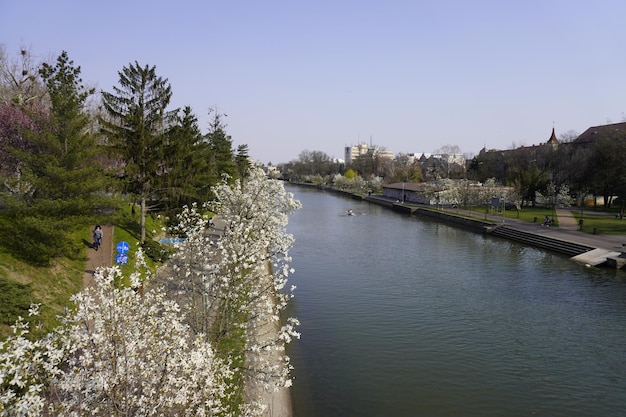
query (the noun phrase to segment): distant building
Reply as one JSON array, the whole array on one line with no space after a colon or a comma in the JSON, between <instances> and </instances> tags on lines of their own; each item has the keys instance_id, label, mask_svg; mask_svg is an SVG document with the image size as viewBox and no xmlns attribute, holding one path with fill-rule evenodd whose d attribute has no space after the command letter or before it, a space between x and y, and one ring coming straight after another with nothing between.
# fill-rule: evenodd
<instances>
[{"instance_id":1,"label":"distant building","mask_svg":"<svg viewBox=\"0 0 626 417\"><path fill-rule=\"evenodd\" d=\"M376 148L378 147L369 146L366 144L362 144L355 146L349 146L345 147L344 151L345 157L345 163L349 165L351 163L358 158L362 156L370 154L373 156L377 156L382 158L393 159L394 157L394 152L380 149Z\"/></svg>"},{"instance_id":2,"label":"distant building","mask_svg":"<svg viewBox=\"0 0 626 417\"><path fill-rule=\"evenodd\" d=\"M351 146L345 147L344 152L344 158L347 164L349 164L353 161L359 157L368 153L369 148L366 144L362 144L357 146Z\"/></svg>"},{"instance_id":3,"label":"distant building","mask_svg":"<svg viewBox=\"0 0 626 417\"><path fill-rule=\"evenodd\" d=\"M498 207L501 204L511 203L514 197L514 188L501 186L495 187L487 187L480 183L470 183L463 180L457 180L455 181L434 181L418 183L407 182L403 182L388 184L382 186L383 190L382 197L389 199L394 199L399 202L411 204L452 206L458 204L470 205L474 206L479 205L483 205L487 202Z\"/></svg>"},{"instance_id":4,"label":"distant building","mask_svg":"<svg viewBox=\"0 0 626 417\"><path fill-rule=\"evenodd\" d=\"M571 143L578 145L582 145L586 146L589 145L598 139L605 138L619 138L623 139L626 138L626 122L618 123L598 126L590 127Z\"/></svg>"},{"instance_id":5,"label":"distant building","mask_svg":"<svg viewBox=\"0 0 626 417\"><path fill-rule=\"evenodd\" d=\"M432 185L425 183L401 182L397 183L387 184L382 186L383 193L383 197L388 198L395 199L400 202L415 204L430 204L434 194L430 192Z\"/></svg>"}]
</instances>

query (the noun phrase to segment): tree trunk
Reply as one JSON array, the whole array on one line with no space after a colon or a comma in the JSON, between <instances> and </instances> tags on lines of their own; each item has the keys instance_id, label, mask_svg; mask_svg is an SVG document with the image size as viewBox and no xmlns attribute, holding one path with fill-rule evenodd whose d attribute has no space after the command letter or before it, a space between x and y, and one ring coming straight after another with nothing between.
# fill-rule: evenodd
<instances>
[{"instance_id":1,"label":"tree trunk","mask_svg":"<svg viewBox=\"0 0 626 417\"><path fill-rule=\"evenodd\" d=\"M142 196L141 201L141 223L141 243L142 245L145 241L146 235L146 200L145 196Z\"/></svg>"}]
</instances>

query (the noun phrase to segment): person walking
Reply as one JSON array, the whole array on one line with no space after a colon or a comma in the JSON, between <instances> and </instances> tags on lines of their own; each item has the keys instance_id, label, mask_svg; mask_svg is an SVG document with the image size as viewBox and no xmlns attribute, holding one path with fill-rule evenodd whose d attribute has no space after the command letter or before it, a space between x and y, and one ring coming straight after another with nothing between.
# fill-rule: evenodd
<instances>
[{"instance_id":1,"label":"person walking","mask_svg":"<svg viewBox=\"0 0 626 417\"><path fill-rule=\"evenodd\" d=\"M102 243L103 233L102 229L100 225L96 225L93 231L93 242L94 240L93 246L97 252L99 247Z\"/></svg>"}]
</instances>

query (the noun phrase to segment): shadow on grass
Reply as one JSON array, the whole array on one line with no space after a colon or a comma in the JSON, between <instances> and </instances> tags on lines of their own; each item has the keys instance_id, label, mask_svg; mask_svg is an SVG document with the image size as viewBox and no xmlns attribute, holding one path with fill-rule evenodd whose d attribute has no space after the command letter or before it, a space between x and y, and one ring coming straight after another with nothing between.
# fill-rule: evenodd
<instances>
[{"instance_id":1,"label":"shadow on grass","mask_svg":"<svg viewBox=\"0 0 626 417\"><path fill-rule=\"evenodd\" d=\"M91 249L95 248L94 247L94 243L85 239L81 239L83 246L87 247Z\"/></svg>"}]
</instances>

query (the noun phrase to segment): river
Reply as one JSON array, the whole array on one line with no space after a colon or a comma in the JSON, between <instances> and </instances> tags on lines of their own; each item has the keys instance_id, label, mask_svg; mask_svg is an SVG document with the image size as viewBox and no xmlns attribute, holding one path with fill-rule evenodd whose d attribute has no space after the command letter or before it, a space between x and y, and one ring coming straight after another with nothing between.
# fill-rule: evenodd
<instances>
[{"instance_id":1,"label":"river","mask_svg":"<svg viewBox=\"0 0 626 417\"><path fill-rule=\"evenodd\" d=\"M301 339L293 343L289 351L295 370L292 392L295 417L514 416L625 416L626 412L626 282L622 271L582 267L559 255L414 216L400 214L383 207L308 188L287 185L304 207L290 217L288 230L297 239L290 253L295 273L288 282L297 286L290 313L301 321ZM345 216L350 207L357 215Z\"/></svg>"}]
</instances>

